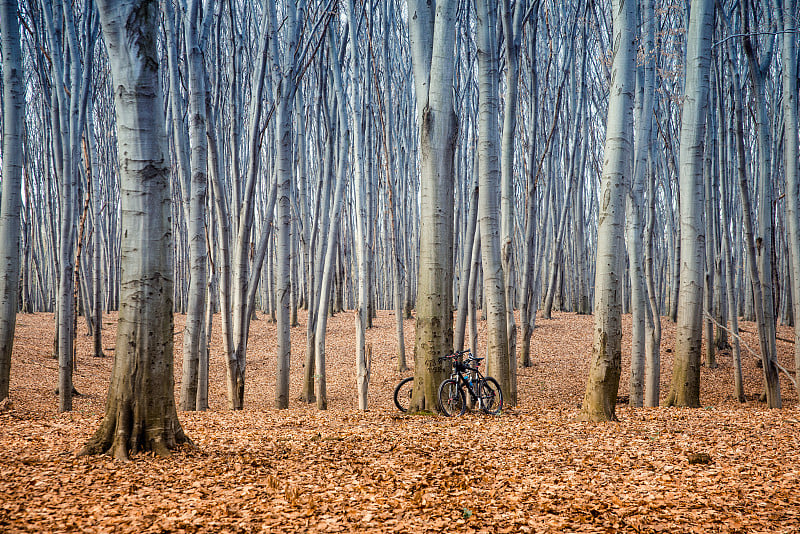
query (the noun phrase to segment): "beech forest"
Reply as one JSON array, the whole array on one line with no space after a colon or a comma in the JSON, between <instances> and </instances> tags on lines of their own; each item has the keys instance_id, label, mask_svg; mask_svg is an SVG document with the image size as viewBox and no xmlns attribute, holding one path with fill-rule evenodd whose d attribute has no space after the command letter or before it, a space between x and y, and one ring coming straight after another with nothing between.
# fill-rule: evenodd
<instances>
[{"instance_id":1,"label":"beech forest","mask_svg":"<svg viewBox=\"0 0 800 534\"><path fill-rule=\"evenodd\" d=\"M0 532L170 532L791 533L800 532L800 3L788 0L0 0Z\"/></svg>"}]
</instances>

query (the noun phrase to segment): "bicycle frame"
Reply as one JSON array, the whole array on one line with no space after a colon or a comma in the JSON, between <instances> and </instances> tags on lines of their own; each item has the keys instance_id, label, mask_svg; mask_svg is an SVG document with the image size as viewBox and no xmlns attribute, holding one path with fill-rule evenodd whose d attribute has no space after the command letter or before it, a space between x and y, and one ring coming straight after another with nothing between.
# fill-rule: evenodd
<instances>
[{"instance_id":1,"label":"bicycle frame","mask_svg":"<svg viewBox=\"0 0 800 534\"><path fill-rule=\"evenodd\" d=\"M469 392L471 400L482 402L477 391L477 384L485 379L478 367L482 358L478 359L473 356L468 350L452 354L452 368L450 378L456 380L459 385L464 387ZM460 361L455 357L467 354L466 362L472 361L476 363L474 367Z\"/></svg>"}]
</instances>

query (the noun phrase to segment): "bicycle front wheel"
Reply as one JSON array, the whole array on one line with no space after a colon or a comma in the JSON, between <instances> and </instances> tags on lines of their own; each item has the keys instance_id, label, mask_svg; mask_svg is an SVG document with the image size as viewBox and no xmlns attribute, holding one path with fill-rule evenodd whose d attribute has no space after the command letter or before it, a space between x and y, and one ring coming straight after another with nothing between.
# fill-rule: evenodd
<instances>
[{"instance_id":1,"label":"bicycle front wheel","mask_svg":"<svg viewBox=\"0 0 800 534\"><path fill-rule=\"evenodd\" d=\"M496 415L500 413L503 405L503 400L502 391L497 381L491 377L487 377L478 385L478 391L480 399L481 408L485 414Z\"/></svg>"},{"instance_id":2,"label":"bicycle front wheel","mask_svg":"<svg viewBox=\"0 0 800 534\"><path fill-rule=\"evenodd\" d=\"M402 412L407 412L410 406L413 391L414 377L410 376L402 380L396 387L394 391L394 402L397 408Z\"/></svg>"},{"instance_id":3,"label":"bicycle front wheel","mask_svg":"<svg viewBox=\"0 0 800 534\"><path fill-rule=\"evenodd\" d=\"M438 392L438 398L440 409L444 415L450 417L463 415L466 409L466 405L464 393L457 380L451 379L447 379L441 383Z\"/></svg>"}]
</instances>

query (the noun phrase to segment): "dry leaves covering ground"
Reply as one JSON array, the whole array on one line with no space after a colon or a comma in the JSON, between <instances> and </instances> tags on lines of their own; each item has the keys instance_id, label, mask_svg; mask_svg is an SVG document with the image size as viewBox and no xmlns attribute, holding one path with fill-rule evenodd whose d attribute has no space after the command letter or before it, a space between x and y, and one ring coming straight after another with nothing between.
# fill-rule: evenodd
<instances>
[{"instance_id":1,"label":"dry leaves covering ground","mask_svg":"<svg viewBox=\"0 0 800 534\"><path fill-rule=\"evenodd\" d=\"M459 419L398 414L390 397L401 376L395 371L393 315L382 311L367 336L375 355L368 413L356 412L354 391L353 316L341 313L329 322L328 359L329 411L320 412L293 399L290 410L274 410L274 326L263 318L252 325L247 372L246 411L226 412L219 339L212 348L210 412L179 414L186 431L199 447L163 459L141 454L125 465L107 457L75 458L74 451L89 437L101 419L112 358L92 359L89 339L81 334L75 384L80 393L72 413L58 414L54 393L58 367L50 357L54 320L50 314L20 315L12 372L12 408L0 414L0 532L339 532L362 531L423 532L800 532L800 415L795 390L782 376L785 409L769 411L757 400L762 377L753 357L744 352L748 404L739 405L731 399L731 355L721 354L719 369L703 368L702 409L632 409L619 405L619 424L588 424L574 421L584 388L591 345L591 317L557 313L550 321L539 319L532 343L535 366L519 371L520 406L495 417L472 414ZM306 326L301 313L301 326L293 328L292 392L299 397ZM674 325L664 320L662 400L671 374ZM115 317L105 318L104 348L113 355ZM793 369L792 343L778 340L781 364ZM745 323L745 341L757 348L753 323ZM689 464L689 455L707 453L711 463ZM413 321L405 321L406 345L413 348ZM628 358L624 359L621 394L627 393ZM176 377L180 377L180 335L176 335ZM792 340L791 330L781 326L779 337ZM176 330L182 328L183 316L176 316Z\"/></svg>"}]
</instances>

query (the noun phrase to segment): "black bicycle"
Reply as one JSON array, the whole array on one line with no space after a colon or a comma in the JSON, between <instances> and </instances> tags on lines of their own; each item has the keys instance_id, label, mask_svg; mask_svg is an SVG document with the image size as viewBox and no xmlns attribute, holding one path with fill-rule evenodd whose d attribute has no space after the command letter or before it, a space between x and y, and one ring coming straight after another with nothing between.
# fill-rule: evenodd
<instances>
[{"instance_id":1,"label":"black bicycle","mask_svg":"<svg viewBox=\"0 0 800 534\"><path fill-rule=\"evenodd\" d=\"M440 384L438 392L438 400L441 411L448 416L459 416L464 414L467 407L467 398L464 391L469 393L471 403L486 414L495 415L499 414L503 405L502 391L497 381L491 377L484 377L478 368L483 358L474 357L469 349L438 358L439 360L452 362L451 376ZM462 362L461 357L467 355L466 361Z\"/></svg>"},{"instance_id":2,"label":"black bicycle","mask_svg":"<svg viewBox=\"0 0 800 534\"><path fill-rule=\"evenodd\" d=\"M407 412L410 406L414 383L414 376L412 375L402 380L396 387L394 391L394 402L397 408L402 412Z\"/></svg>"}]
</instances>

